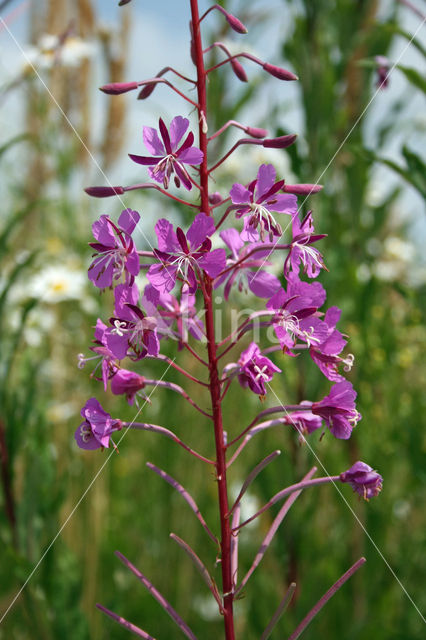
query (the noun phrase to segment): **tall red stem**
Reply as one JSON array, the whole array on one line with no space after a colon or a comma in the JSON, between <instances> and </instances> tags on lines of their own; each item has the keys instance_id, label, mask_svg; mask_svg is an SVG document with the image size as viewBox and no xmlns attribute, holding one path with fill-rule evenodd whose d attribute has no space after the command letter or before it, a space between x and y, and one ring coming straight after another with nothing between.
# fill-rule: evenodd
<instances>
[{"instance_id":1,"label":"tall red stem","mask_svg":"<svg viewBox=\"0 0 426 640\"><path fill-rule=\"evenodd\" d=\"M221 563L225 636L227 640L235 640L233 613L233 590L231 560L231 531L230 522L226 515L229 511L226 472L226 444L224 440L221 400L221 386L218 372L212 294L212 283L210 278L205 274L204 300L209 372L209 386L211 398L215 437L216 457L216 465L221 531ZM200 167L201 204L200 210L210 216L208 193L207 130L206 70L205 70L199 20L198 0L190 0L193 34L193 50L197 71L197 82L199 121L199 145L203 155L203 161Z\"/></svg>"}]
</instances>

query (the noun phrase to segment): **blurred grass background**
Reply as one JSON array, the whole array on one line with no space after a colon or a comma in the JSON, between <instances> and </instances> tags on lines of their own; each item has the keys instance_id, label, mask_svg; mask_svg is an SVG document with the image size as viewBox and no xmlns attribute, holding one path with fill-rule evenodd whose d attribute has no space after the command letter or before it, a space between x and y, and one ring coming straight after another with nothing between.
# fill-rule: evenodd
<instances>
[{"instance_id":1,"label":"blurred grass background","mask_svg":"<svg viewBox=\"0 0 426 640\"><path fill-rule=\"evenodd\" d=\"M159 638L180 638L180 632L132 575L120 565L113 553L117 548L147 575L203 640L221 638L222 628L203 583L180 549L168 538L171 530L191 544L219 581L214 549L180 497L144 466L147 459L164 469L190 490L214 531L218 531L215 481L199 462L191 463L172 443L151 434L129 433L70 519L70 515L108 455L77 451L72 435L80 421L79 409L92 394L115 416L130 420L135 412L120 398L111 398L76 365L77 352L87 352L96 318L110 315L111 293L100 296L86 282L91 221L103 212L117 217L121 209L118 200L93 202L81 194L92 169L92 160L28 64L18 77L3 84L1 109L7 109L8 100L19 100L23 111L22 130L0 146L3 202L0 231L0 382L1 538L0 589L1 611L5 611L63 524L63 531L0 626L0 639L125 638L129 635L93 607L98 601ZM300 133L297 145L277 154L241 152L226 173L218 173L217 189L225 191L233 182L250 180L259 162L273 162L288 182L315 182L323 172L324 191L310 201L318 230L329 235L321 245L329 271L319 278L328 291L328 304L342 307L341 331L348 332L355 365L349 377L359 393L358 408L364 417L348 443L311 435L310 443L328 471L334 475L362 458L384 476L383 494L369 504L358 502L347 487L342 488L347 501L420 610L424 611L425 479L425 262L421 252L424 236L413 238L413 227L425 213L424 160L419 152L425 122L409 106L422 95L424 28L415 37L419 66L394 70L389 83L399 73L403 82L400 94L380 92L381 111L372 122L366 109L376 90L374 55L393 55L396 44L409 42L414 30L406 30L408 8L399 2L293 1L253 3L233 1L220 2L250 27L245 43L232 37L233 45L256 48L273 21L283 26L274 61L295 71L301 80L293 93L251 71L249 84L237 86L238 80L225 73L212 74L209 89L211 132L229 118L268 128L273 134ZM422 619L335 489L325 487L299 497L237 605L239 638L258 639L291 580L298 582L296 596L274 634L285 638L322 594L361 554L367 556L367 565L351 579L305 632L303 638L412 639L422 637ZM93 85L125 79L131 23L138 0L119 12L113 27L105 26L101 8L89 0L75 2L47 0L30 5L31 61L106 175L117 171L123 184L140 179L130 163L117 165L129 150L125 116L134 97L102 98L102 122L94 108ZM260 475L248 493L247 510L262 504L280 488L299 479L316 460L289 429L260 434L230 471L230 487L236 491L249 470L272 449L281 448L283 455ZM170 427L201 453L212 456L213 438L208 425L179 398L161 389L143 412L144 420ZM330 387L308 359L276 356L284 374L273 383L282 402L320 399ZM226 429L235 435L260 409L258 400L235 385L225 402ZM152 220L163 214L189 222L187 212L146 194L127 194L124 202ZM248 568L275 514L274 509L240 535L241 577ZM136 370L150 377L162 376L164 364L139 362ZM183 367L194 370L188 355L164 344L162 351L178 358ZM230 37L223 21L216 21L210 34L212 41ZM231 146L231 134L217 142L216 153ZM231 304L250 307L250 299L235 296ZM147 104L139 104L139 136ZM166 378L183 383L171 370ZM344 141L342 151L326 166Z\"/></svg>"}]
</instances>

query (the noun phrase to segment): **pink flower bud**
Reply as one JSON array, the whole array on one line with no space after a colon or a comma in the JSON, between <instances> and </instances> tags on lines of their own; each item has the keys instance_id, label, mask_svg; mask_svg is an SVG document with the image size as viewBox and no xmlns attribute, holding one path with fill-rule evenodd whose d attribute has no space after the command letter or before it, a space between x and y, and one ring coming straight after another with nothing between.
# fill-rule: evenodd
<instances>
[{"instance_id":1,"label":"pink flower bud","mask_svg":"<svg viewBox=\"0 0 426 640\"><path fill-rule=\"evenodd\" d=\"M158 83L149 83L144 86L139 93L137 99L139 100L143 100L147 98L151 95L155 88L157 84Z\"/></svg>"},{"instance_id":2,"label":"pink flower bud","mask_svg":"<svg viewBox=\"0 0 426 640\"><path fill-rule=\"evenodd\" d=\"M237 77L243 82L247 82L248 80L246 73L242 65L242 64L238 61L234 59L232 60L231 61L231 65L234 72Z\"/></svg>"},{"instance_id":3,"label":"pink flower bud","mask_svg":"<svg viewBox=\"0 0 426 640\"><path fill-rule=\"evenodd\" d=\"M298 136L295 133L290 135L286 135L275 138L267 139L263 140L262 146L269 148L285 148L293 144Z\"/></svg>"},{"instance_id":4,"label":"pink flower bud","mask_svg":"<svg viewBox=\"0 0 426 640\"><path fill-rule=\"evenodd\" d=\"M83 190L90 196L100 198L108 197L116 195L120 195L124 194L124 190L122 186L110 187L98 187L90 187Z\"/></svg>"},{"instance_id":5,"label":"pink flower bud","mask_svg":"<svg viewBox=\"0 0 426 640\"><path fill-rule=\"evenodd\" d=\"M322 185L314 184L297 184L295 185L285 184L283 188L283 192L290 193L296 195L308 195L316 193L322 190Z\"/></svg>"},{"instance_id":6,"label":"pink flower bud","mask_svg":"<svg viewBox=\"0 0 426 640\"><path fill-rule=\"evenodd\" d=\"M228 23L232 29L241 34L247 34L247 29L243 23L237 18L231 14L227 12L224 8L216 4L215 7L218 10L224 15Z\"/></svg>"},{"instance_id":7,"label":"pink flower bud","mask_svg":"<svg viewBox=\"0 0 426 640\"><path fill-rule=\"evenodd\" d=\"M216 204L217 204L222 201L222 197L220 193L219 192L215 192L209 195L209 203L213 205Z\"/></svg>"},{"instance_id":8,"label":"pink flower bud","mask_svg":"<svg viewBox=\"0 0 426 640\"><path fill-rule=\"evenodd\" d=\"M113 83L104 85L99 89L109 95L118 95L137 89L139 85L137 82L130 82L128 83Z\"/></svg>"},{"instance_id":9,"label":"pink flower bud","mask_svg":"<svg viewBox=\"0 0 426 640\"><path fill-rule=\"evenodd\" d=\"M263 69L273 76L281 80L287 81L298 80L298 77L294 74L287 70L269 63L263 63Z\"/></svg>"},{"instance_id":10,"label":"pink flower bud","mask_svg":"<svg viewBox=\"0 0 426 640\"><path fill-rule=\"evenodd\" d=\"M252 137L257 138L263 138L267 136L268 135L268 131L266 129L250 127L245 127L245 132Z\"/></svg>"}]
</instances>

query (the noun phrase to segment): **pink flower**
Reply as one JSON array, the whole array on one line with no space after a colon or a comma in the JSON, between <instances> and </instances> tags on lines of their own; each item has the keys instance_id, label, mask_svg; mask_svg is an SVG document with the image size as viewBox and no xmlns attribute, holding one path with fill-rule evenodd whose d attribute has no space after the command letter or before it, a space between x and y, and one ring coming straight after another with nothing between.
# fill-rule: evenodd
<instances>
[{"instance_id":1,"label":"pink flower","mask_svg":"<svg viewBox=\"0 0 426 640\"><path fill-rule=\"evenodd\" d=\"M105 333L105 341L106 345L115 358L120 360L128 355L128 348L138 360L148 355L156 357L159 353L159 344L156 319L145 315L138 305L139 292L136 283L132 286L119 285L114 289L115 301L115 316L109 319L112 326Z\"/></svg>"},{"instance_id":2,"label":"pink flower","mask_svg":"<svg viewBox=\"0 0 426 640\"><path fill-rule=\"evenodd\" d=\"M93 450L104 447L108 448L110 437L113 432L121 429L121 421L112 419L110 415L105 411L97 400L93 397L87 401L81 411L81 415L84 419L75 432L75 438L78 445L81 449Z\"/></svg>"},{"instance_id":3,"label":"pink flower","mask_svg":"<svg viewBox=\"0 0 426 640\"><path fill-rule=\"evenodd\" d=\"M196 300L196 296L184 290L182 291L179 299L168 293L161 293L154 288L150 283L145 287L142 302L149 315L156 318L157 324L157 329L160 339L165 336L174 338L179 341L179 349L183 348L183 343L188 343L189 333L195 340L201 340L205 335L204 324L199 316L195 306ZM176 321L176 330L171 329ZM201 318L204 314L204 309L201 309Z\"/></svg>"},{"instance_id":4,"label":"pink flower","mask_svg":"<svg viewBox=\"0 0 426 640\"><path fill-rule=\"evenodd\" d=\"M214 286L216 288L225 282L224 293L225 300L228 300L231 288L235 283L240 291L248 289L257 296L264 298L271 298L280 287L280 282L277 277L261 269L262 266L268 266L272 264L264 259L271 253L266 248L265 250L257 252L256 256L239 264L235 269L229 271L216 279ZM227 260L227 268L242 260L247 253L253 248L253 245L246 246L237 230L232 227L223 231L219 235L231 251L231 255Z\"/></svg>"},{"instance_id":5,"label":"pink flower","mask_svg":"<svg viewBox=\"0 0 426 640\"><path fill-rule=\"evenodd\" d=\"M358 461L348 470L340 474L340 481L349 483L352 487L354 491L367 500L378 495L382 488L382 484L383 480L381 475L374 471L370 466L365 463Z\"/></svg>"},{"instance_id":6,"label":"pink flower","mask_svg":"<svg viewBox=\"0 0 426 640\"><path fill-rule=\"evenodd\" d=\"M179 274L186 285L185 289L191 294L195 293L197 289L197 270L202 269L212 278L216 277L226 266L226 253L224 249L211 250L212 245L209 236L215 232L215 226L212 218L200 212L195 218L186 235L180 227L174 233L173 226L165 219L160 219L154 228L158 238L159 249L153 251L161 263L153 265L148 270L147 277L155 289L161 293L169 293L173 288Z\"/></svg>"},{"instance_id":7,"label":"pink flower","mask_svg":"<svg viewBox=\"0 0 426 640\"><path fill-rule=\"evenodd\" d=\"M295 411L283 416L283 422L292 426L302 435L309 434L322 427L322 419L318 416L314 415L311 411L305 410ZM299 404L308 408L311 408L311 403L307 401L303 401Z\"/></svg>"},{"instance_id":8,"label":"pink flower","mask_svg":"<svg viewBox=\"0 0 426 640\"><path fill-rule=\"evenodd\" d=\"M309 346L321 344L328 336L328 327L322 320L315 315L325 299L325 291L320 283L307 283L299 280L297 274L290 274L287 278L287 292L282 288L270 299L266 306L276 312L273 321L275 333L283 350L290 355L295 355L292 350L298 341L306 342Z\"/></svg>"},{"instance_id":9,"label":"pink flower","mask_svg":"<svg viewBox=\"0 0 426 640\"><path fill-rule=\"evenodd\" d=\"M311 245L315 242L325 237L325 234L314 234L314 229L312 217L312 212L309 212L300 223L298 216L294 215L292 219L292 232L293 238L290 250L284 264L284 274L287 276L290 270L298 273L300 263L303 267L303 272L307 274L309 278L314 278L318 276L321 269L325 268L321 253Z\"/></svg>"},{"instance_id":10,"label":"pink flower","mask_svg":"<svg viewBox=\"0 0 426 640\"><path fill-rule=\"evenodd\" d=\"M255 393L261 396L266 396L265 382L270 382L274 374L281 371L271 360L261 354L260 348L256 343L252 342L246 350L242 352L239 360L240 370L238 376L239 381L242 387L249 387Z\"/></svg>"},{"instance_id":11,"label":"pink flower","mask_svg":"<svg viewBox=\"0 0 426 640\"><path fill-rule=\"evenodd\" d=\"M119 369L111 380L111 390L113 394L118 395L125 394L129 406L134 404L135 397L138 392L145 387L145 378L137 373L124 369Z\"/></svg>"},{"instance_id":12,"label":"pink flower","mask_svg":"<svg viewBox=\"0 0 426 640\"><path fill-rule=\"evenodd\" d=\"M294 216L297 212L297 196L290 194L277 193L285 186L283 179L275 183L276 172L272 165L262 164L259 169L256 179L251 182L247 187L236 182L231 189L230 194L233 204L231 208L235 210L237 218L247 215L244 226L245 232L244 240L250 240L250 235L258 229L262 243L266 232L271 242L274 236L280 237L283 233L280 224L276 222L271 212L285 213Z\"/></svg>"},{"instance_id":13,"label":"pink flower","mask_svg":"<svg viewBox=\"0 0 426 640\"><path fill-rule=\"evenodd\" d=\"M170 122L170 134L163 120L159 118L159 127L162 143L156 129L149 127L143 127L143 137L145 145L153 157L141 156L132 154L128 156L136 163L151 167L149 173L152 179L159 183L163 183L164 189L168 188L171 175L175 173L175 184L179 187L181 182L187 190L191 190L192 186L188 172L184 165L199 165L203 160L203 153L196 147L192 145L195 136L190 132L180 147L178 146L189 125L189 119L177 116Z\"/></svg>"},{"instance_id":14,"label":"pink flower","mask_svg":"<svg viewBox=\"0 0 426 640\"><path fill-rule=\"evenodd\" d=\"M140 214L127 208L121 213L116 226L107 215L102 215L92 226L93 234L97 242L88 244L95 250L94 259L88 270L89 278L95 286L102 289L113 285L113 280L117 280L124 274L126 284L131 285L140 269L139 257L131 236L140 218Z\"/></svg>"},{"instance_id":15,"label":"pink flower","mask_svg":"<svg viewBox=\"0 0 426 640\"><path fill-rule=\"evenodd\" d=\"M325 421L330 430L336 438L343 439L349 439L353 429L361 418L361 414L356 410L355 401L357 394L350 382L346 381L336 383L332 388L329 395L325 397L319 402L312 404L312 413L321 416Z\"/></svg>"}]
</instances>

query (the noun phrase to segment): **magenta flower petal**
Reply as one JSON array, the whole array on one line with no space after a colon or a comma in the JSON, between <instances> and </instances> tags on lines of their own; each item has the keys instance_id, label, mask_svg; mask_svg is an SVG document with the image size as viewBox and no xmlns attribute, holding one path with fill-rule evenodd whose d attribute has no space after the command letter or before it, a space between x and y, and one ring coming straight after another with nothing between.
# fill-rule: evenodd
<instances>
[{"instance_id":1,"label":"magenta flower petal","mask_svg":"<svg viewBox=\"0 0 426 640\"><path fill-rule=\"evenodd\" d=\"M341 358L337 356L333 355L326 355L317 350L310 348L310 355L312 359L326 378L333 382L340 382L345 380L344 376L339 373L338 368L341 362Z\"/></svg>"},{"instance_id":2,"label":"magenta flower petal","mask_svg":"<svg viewBox=\"0 0 426 640\"><path fill-rule=\"evenodd\" d=\"M144 143L146 147L151 154L155 156L164 156L166 153L164 146L159 137L156 129L149 127L144 126L143 131L143 137Z\"/></svg>"},{"instance_id":3,"label":"magenta flower petal","mask_svg":"<svg viewBox=\"0 0 426 640\"><path fill-rule=\"evenodd\" d=\"M335 327L338 322L339 322L341 315L341 309L340 309L336 306L331 306L326 312L324 318L324 322L331 327Z\"/></svg>"},{"instance_id":4,"label":"magenta flower petal","mask_svg":"<svg viewBox=\"0 0 426 640\"><path fill-rule=\"evenodd\" d=\"M319 345L319 350L325 355L337 355L342 351L345 346L347 342L346 340L339 331L335 330L328 336L326 340Z\"/></svg>"},{"instance_id":5,"label":"magenta flower petal","mask_svg":"<svg viewBox=\"0 0 426 640\"><path fill-rule=\"evenodd\" d=\"M221 271L225 269L226 265L226 253L224 249L215 249L204 255L198 262L202 269L204 269L211 278L215 278Z\"/></svg>"},{"instance_id":6,"label":"magenta flower petal","mask_svg":"<svg viewBox=\"0 0 426 640\"><path fill-rule=\"evenodd\" d=\"M103 337L107 328L107 325L104 324L101 319L98 318L97 321L94 334L95 340L97 340L102 343Z\"/></svg>"},{"instance_id":7,"label":"magenta flower petal","mask_svg":"<svg viewBox=\"0 0 426 640\"><path fill-rule=\"evenodd\" d=\"M232 252L234 258L237 258L239 252L242 248L244 246L244 242L241 238L239 232L233 228L229 228L219 233L219 235L228 247Z\"/></svg>"},{"instance_id":8,"label":"magenta flower petal","mask_svg":"<svg viewBox=\"0 0 426 640\"><path fill-rule=\"evenodd\" d=\"M274 184L276 175L276 172L272 164L262 164L259 168L257 176L257 181L256 194L257 200L269 191Z\"/></svg>"},{"instance_id":9,"label":"magenta flower petal","mask_svg":"<svg viewBox=\"0 0 426 640\"><path fill-rule=\"evenodd\" d=\"M158 247L160 251L167 252L174 252L179 250L179 244L177 239L176 234L173 229L173 225L166 219L159 219L155 226L155 232L157 236L158 240Z\"/></svg>"},{"instance_id":10,"label":"magenta flower petal","mask_svg":"<svg viewBox=\"0 0 426 640\"><path fill-rule=\"evenodd\" d=\"M94 259L89 268L88 273L89 278L95 286L102 289L111 286L114 280L119 280L123 275L126 285L132 284L135 276L139 274L139 258L133 241L130 235L139 219L139 214L135 211L128 209L121 213L117 226L105 214L97 221L92 226L94 236L99 242L89 244L95 250Z\"/></svg>"},{"instance_id":11,"label":"magenta flower petal","mask_svg":"<svg viewBox=\"0 0 426 640\"><path fill-rule=\"evenodd\" d=\"M147 350L148 354L155 357L158 356L160 350L160 346L158 338L157 333L153 331L148 331L145 336L144 341L145 346Z\"/></svg>"},{"instance_id":12,"label":"magenta flower petal","mask_svg":"<svg viewBox=\"0 0 426 640\"><path fill-rule=\"evenodd\" d=\"M272 203L268 202L268 209L272 211L278 212L285 213L292 216L296 215L298 210L297 199L296 195L288 194L279 194L274 197L277 203Z\"/></svg>"},{"instance_id":13,"label":"magenta flower petal","mask_svg":"<svg viewBox=\"0 0 426 640\"><path fill-rule=\"evenodd\" d=\"M190 147L179 154L179 160L185 164L194 165L198 165L202 163L204 155L202 151L195 147Z\"/></svg>"},{"instance_id":14,"label":"magenta flower petal","mask_svg":"<svg viewBox=\"0 0 426 640\"><path fill-rule=\"evenodd\" d=\"M176 151L180 141L187 130L189 125L189 120L181 116L175 116L171 122L170 127L170 141L172 150Z\"/></svg>"},{"instance_id":15,"label":"magenta flower petal","mask_svg":"<svg viewBox=\"0 0 426 640\"><path fill-rule=\"evenodd\" d=\"M155 165L160 161L163 159L161 157L143 156L142 156L134 154L128 154L130 159L136 163L145 166Z\"/></svg>"},{"instance_id":16,"label":"magenta flower petal","mask_svg":"<svg viewBox=\"0 0 426 640\"><path fill-rule=\"evenodd\" d=\"M149 269L147 273L147 278L154 288L162 294L169 293L173 288L176 282L177 268L175 265L154 264Z\"/></svg>"},{"instance_id":17,"label":"magenta flower petal","mask_svg":"<svg viewBox=\"0 0 426 640\"><path fill-rule=\"evenodd\" d=\"M127 355L128 349L128 339L126 335L119 336L121 335L111 333L107 333L105 338L105 342L110 352L113 354L116 359L120 360L124 359Z\"/></svg>"},{"instance_id":18,"label":"magenta flower petal","mask_svg":"<svg viewBox=\"0 0 426 640\"><path fill-rule=\"evenodd\" d=\"M114 312L116 316L128 320L132 320L133 316L129 309L128 304L137 305L139 297L139 290L135 282L131 287L122 284L117 286L114 291L114 297L115 301Z\"/></svg>"},{"instance_id":19,"label":"magenta flower petal","mask_svg":"<svg viewBox=\"0 0 426 640\"><path fill-rule=\"evenodd\" d=\"M271 298L278 290L281 286L279 279L272 274L262 271L256 272L248 272L247 275L248 285L251 291L257 296L263 298Z\"/></svg>"},{"instance_id":20,"label":"magenta flower petal","mask_svg":"<svg viewBox=\"0 0 426 640\"><path fill-rule=\"evenodd\" d=\"M285 416L284 419L286 423L295 427L297 431L303 435L310 434L318 429L322 427L322 421L320 417L315 415L308 411L295 411ZM312 404L303 400L300 404L308 407Z\"/></svg>"},{"instance_id":21,"label":"magenta flower petal","mask_svg":"<svg viewBox=\"0 0 426 640\"><path fill-rule=\"evenodd\" d=\"M320 308L324 303L326 299L326 292L323 286L318 282L308 283L300 280L297 274L290 273L287 277L287 292L290 297L297 295L307 298L311 301L311 305Z\"/></svg>"},{"instance_id":22,"label":"magenta flower petal","mask_svg":"<svg viewBox=\"0 0 426 640\"><path fill-rule=\"evenodd\" d=\"M101 448L102 446L97 438L92 435L90 437L86 431L87 427L84 421L77 429L74 436L77 444L79 448L87 450L95 450Z\"/></svg>"},{"instance_id":23,"label":"magenta flower petal","mask_svg":"<svg viewBox=\"0 0 426 640\"><path fill-rule=\"evenodd\" d=\"M106 412L95 398L92 398L87 401L85 406L81 409L81 414L84 419L75 432L75 438L77 443L80 448L91 450L109 446L109 440L112 432L122 427L120 421L111 419L111 415Z\"/></svg>"},{"instance_id":24,"label":"magenta flower petal","mask_svg":"<svg viewBox=\"0 0 426 640\"><path fill-rule=\"evenodd\" d=\"M140 261L137 252L135 252L130 255L129 256L126 263L126 269L131 275L136 276L139 274L140 268Z\"/></svg>"},{"instance_id":25,"label":"magenta flower petal","mask_svg":"<svg viewBox=\"0 0 426 640\"><path fill-rule=\"evenodd\" d=\"M138 223L140 219L140 214L136 211L129 209L124 209L120 215L117 225L122 229L128 234L131 235L133 231Z\"/></svg>"},{"instance_id":26,"label":"magenta flower petal","mask_svg":"<svg viewBox=\"0 0 426 640\"><path fill-rule=\"evenodd\" d=\"M245 216L243 225L243 229L241 233L241 238L244 242L255 243L259 243L260 239L259 234L257 230L254 226L250 225L250 218Z\"/></svg>"},{"instance_id":27,"label":"magenta flower petal","mask_svg":"<svg viewBox=\"0 0 426 640\"><path fill-rule=\"evenodd\" d=\"M115 237L113 231L113 229L109 223L108 216L103 215L92 224L92 232L95 239L102 244L109 246L113 246L115 243Z\"/></svg>"},{"instance_id":28,"label":"magenta flower petal","mask_svg":"<svg viewBox=\"0 0 426 640\"><path fill-rule=\"evenodd\" d=\"M214 233L215 227L212 217L208 216L203 213L199 213L193 221L186 235L188 241L192 250L194 250L201 246L206 238Z\"/></svg>"},{"instance_id":29,"label":"magenta flower petal","mask_svg":"<svg viewBox=\"0 0 426 640\"><path fill-rule=\"evenodd\" d=\"M231 187L230 193L231 199L234 204L244 204L249 203L252 197L252 193L245 187L242 184L236 183Z\"/></svg>"},{"instance_id":30,"label":"magenta flower petal","mask_svg":"<svg viewBox=\"0 0 426 640\"><path fill-rule=\"evenodd\" d=\"M187 190L190 191L192 190L192 184L188 174L182 164L181 165L178 161L174 163L173 168L175 172L178 179L177 181L175 180L177 186L179 186L179 180Z\"/></svg>"},{"instance_id":31,"label":"magenta flower petal","mask_svg":"<svg viewBox=\"0 0 426 640\"><path fill-rule=\"evenodd\" d=\"M98 256L91 264L88 274L89 278L95 286L101 289L107 288L112 285L114 272L114 263L109 256L104 257Z\"/></svg>"}]
</instances>

